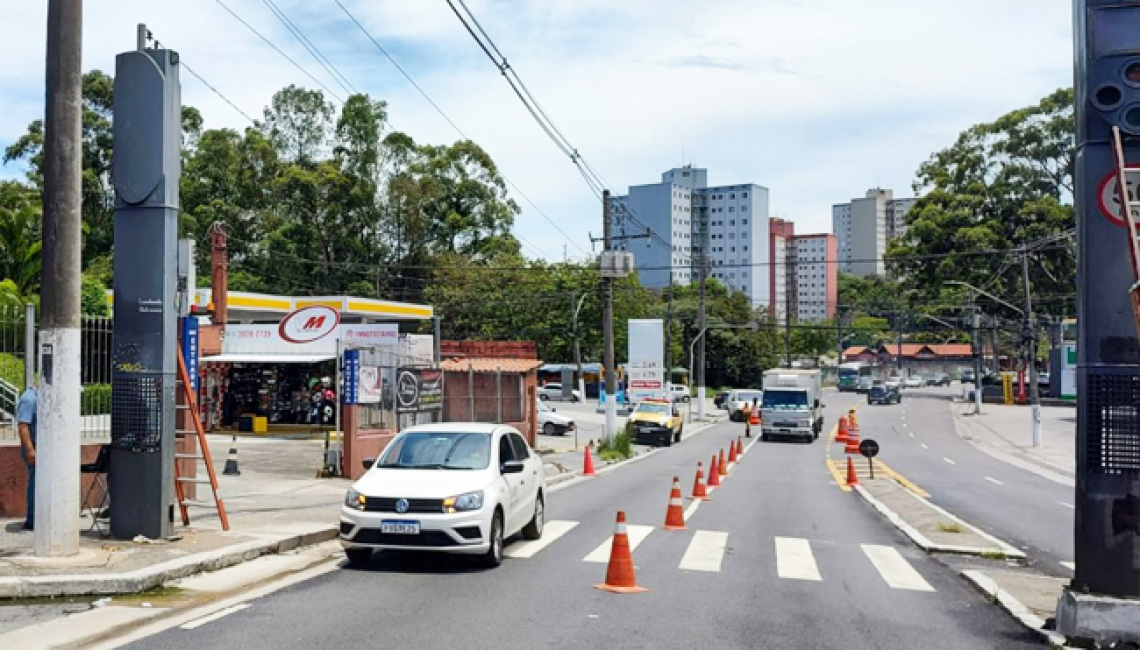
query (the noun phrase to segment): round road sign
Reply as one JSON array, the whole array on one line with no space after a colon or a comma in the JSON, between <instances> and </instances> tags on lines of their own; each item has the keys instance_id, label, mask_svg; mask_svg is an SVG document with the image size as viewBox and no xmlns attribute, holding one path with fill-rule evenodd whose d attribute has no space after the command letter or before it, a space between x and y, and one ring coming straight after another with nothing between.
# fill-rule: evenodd
<instances>
[{"instance_id":1,"label":"round road sign","mask_svg":"<svg viewBox=\"0 0 1140 650\"><path fill-rule=\"evenodd\" d=\"M1120 215L1121 214L1117 175L1116 170L1104 175L1098 186L1098 208L1100 213L1120 228L1126 226ZM1128 182L1128 193L1131 200L1136 200L1138 189L1135 185L1135 180ZM1134 209L1133 218L1140 218L1140 213ZM1139 165L1128 165L1129 169L1140 169Z\"/></svg>"},{"instance_id":2,"label":"round road sign","mask_svg":"<svg viewBox=\"0 0 1140 650\"><path fill-rule=\"evenodd\" d=\"M880 448L878 443L872 439L864 439L859 446L860 453L867 458L874 458L879 452Z\"/></svg>"}]
</instances>

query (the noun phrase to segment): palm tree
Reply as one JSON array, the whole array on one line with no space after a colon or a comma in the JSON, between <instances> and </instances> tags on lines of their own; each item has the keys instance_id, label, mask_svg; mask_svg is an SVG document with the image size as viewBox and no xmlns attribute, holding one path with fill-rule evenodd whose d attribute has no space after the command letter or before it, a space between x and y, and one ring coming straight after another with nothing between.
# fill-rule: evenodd
<instances>
[{"instance_id":1,"label":"palm tree","mask_svg":"<svg viewBox=\"0 0 1140 650\"><path fill-rule=\"evenodd\" d=\"M20 295L31 295L39 291L42 269L42 211L39 192L14 181L0 181L0 280L10 280Z\"/></svg>"}]
</instances>

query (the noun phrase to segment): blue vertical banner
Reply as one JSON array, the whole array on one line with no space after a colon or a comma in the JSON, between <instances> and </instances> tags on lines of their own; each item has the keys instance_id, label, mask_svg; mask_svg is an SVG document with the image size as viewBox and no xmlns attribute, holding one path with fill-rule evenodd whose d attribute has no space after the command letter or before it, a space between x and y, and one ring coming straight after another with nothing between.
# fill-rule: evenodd
<instances>
[{"instance_id":1,"label":"blue vertical banner","mask_svg":"<svg viewBox=\"0 0 1140 650\"><path fill-rule=\"evenodd\" d=\"M342 401L343 404L359 404L360 350L350 349L343 352L343 365L342 369L343 383L344 387Z\"/></svg>"},{"instance_id":2,"label":"blue vertical banner","mask_svg":"<svg viewBox=\"0 0 1140 650\"><path fill-rule=\"evenodd\" d=\"M181 348L192 391L197 391L199 387L199 323L197 317L189 316L181 318Z\"/></svg>"}]
</instances>

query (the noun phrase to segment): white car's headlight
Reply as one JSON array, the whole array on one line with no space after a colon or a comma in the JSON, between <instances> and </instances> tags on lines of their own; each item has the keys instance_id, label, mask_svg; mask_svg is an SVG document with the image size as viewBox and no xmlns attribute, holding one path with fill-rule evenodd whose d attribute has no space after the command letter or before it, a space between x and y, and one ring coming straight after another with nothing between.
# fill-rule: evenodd
<instances>
[{"instance_id":1,"label":"white car's headlight","mask_svg":"<svg viewBox=\"0 0 1140 650\"><path fill-rule=\"evenodd\" d=\"M465 511L474 511L479 510L483 507L484 501L484 495L483 491L479 491L446 498L443 503L443 508L445 513L453 513Z\"/></svg>"},{"instance_id":2,"label":"white car's headlight","mask_svg":"<svg viewBox=\"0 0 1140 650\"><path fill-rule=\"evenodd\" d=\"M350 508L363 511L366 505L366 497L354 489L350 488L347 493L344 504Z\"/></svg>"}]
</instances>

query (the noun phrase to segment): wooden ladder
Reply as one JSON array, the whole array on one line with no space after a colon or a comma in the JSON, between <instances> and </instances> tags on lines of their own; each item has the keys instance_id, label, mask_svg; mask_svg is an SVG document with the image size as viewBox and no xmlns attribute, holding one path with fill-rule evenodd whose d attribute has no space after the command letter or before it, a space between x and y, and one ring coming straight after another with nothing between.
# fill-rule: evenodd
<instances>
[{"instance_id":1,"label":"wooden ladder","mask_svg":"<svg viewBox=\"0 0 1140 650\"><path fill-rule=\"evenodd\" d=\"M229 531L228 516L222 499L219 493L218 483L196 399L186 367L181 343L177 354L179 394L175 397L181 397L181 402L176 406L177 410L189 410L194 430L176 430L176 438L184 438L192 435L196 436L198 453L190 454L176 453L174 466L175 490L183 525L189 525L190 521L188 510L188 506L213 508L217 510L223 530ZM203 461L208 478L184 477L179 475L179 460ZM212 491L213 501L191 500L186 499L183 485L188 483L203 485L209 485Z\"/></svg>"},{"instance_id":2,"label":"wooden ladder","mask_svg":"<svg viewBox=\"0 0 1140 650\"><path fill-rule=\"evenodd\" d=\"M1140 335L1140 237L1140 228L1137 223L1136 211L1140 211L1140 200L1134 199L1133 194L1140 194L1140 168L1129 168L1124 157L1123 138L1119 127L1113 126L1113 139L1117 176L1119 198L1122 221L1126 224L1129 242L1130 261L1133 273L1133 284L1129 291L1137 333ZM1133 180L1133 186L1137 188L1136 192L1129 191L1128 180Z\"/></svg>"}]
</instances>

